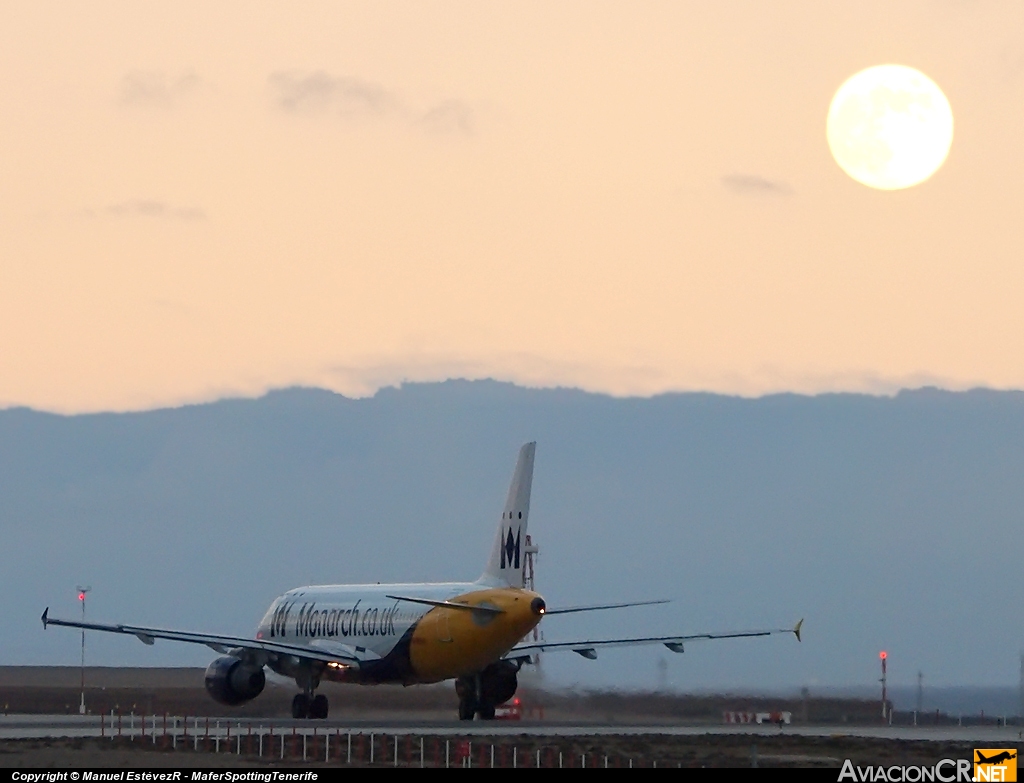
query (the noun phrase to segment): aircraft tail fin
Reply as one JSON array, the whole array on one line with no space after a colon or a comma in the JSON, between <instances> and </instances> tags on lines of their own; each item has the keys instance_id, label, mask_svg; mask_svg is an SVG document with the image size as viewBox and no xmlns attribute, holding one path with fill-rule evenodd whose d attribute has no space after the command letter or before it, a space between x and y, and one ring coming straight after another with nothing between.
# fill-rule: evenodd
<instances>
[{"instance_id":1,"label":"aircraft tail fin","mask_svg":"<svg viewBox=\"0 0 1024 783\"><path fill-rule=\"evenodd\" d=\"M536 442L525 443L521 448L486 570L480 578L481 583L522 588L524 584L525 550Z\"/></svg>"}]
</instances>

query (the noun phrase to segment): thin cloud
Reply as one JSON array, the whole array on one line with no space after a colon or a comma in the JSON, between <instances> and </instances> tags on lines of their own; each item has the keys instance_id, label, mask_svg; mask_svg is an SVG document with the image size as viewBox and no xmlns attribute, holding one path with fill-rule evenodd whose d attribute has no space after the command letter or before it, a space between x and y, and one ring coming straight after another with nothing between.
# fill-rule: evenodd
<instances>
[{"instance_id":1,"label":"thin cloud","mask_svg":"<svg viewBox=\"0 0 1024 783\"><path fill-rule=\"evenodd\" d=\"M377 83L351 76L335 76L321 70L310 72L293 71L277 71L268 77L274 104L279 111L295 115L328 115L350 120L372 120L393 122L434 134L471 134L474 129L474 110L467 102L454 99L439 102L424 109L414 106L394 92Z\"/></svg>"},{"instance_id":2,"label":"thin cloud","mask_svg":"<svg viewBox=\"0 0 1024 783\"><path fill-rule=\"evenodd\" d=\"M704 392L755 398L767 395L790 393L810 395L834 393L861 393L876 396L893 396L902 390L930 387L959 391L986 386L978 380L960 381L923 372L887 376L867 370L854 370L833 372L777 367L764 365L744 371L712 371L690 368L681 372L669 372L635 356L605 363L555 359L527 352L510 352L494 354L482 359L445 352L416 351L403 355L354 357L350 363L330 365L292 379L289 383L327 388L350 397L370 397L382 388L397 387L407 383L439 382L452 379L504 381L531 388L571 388L618 397L648 397L667 393Z\"/></svg>"},{"instance_id":3,"label":"thin cloud","mask_svg":"<svg viewBox=\"0 0 1024 783\"><path fill-rule=\"evenodd\" d=\"M419 121L428 132L441 134L454 133L471 134L474 129L474 114L472 108L466 103L456 100L449 100L436 105L423 113Z\"/></svg>"},{"instance_id":4,"label":"thin cloud","mask_svg":"<svg viewBox=\"0 0 1024 783\"><path fill-rule=\"evenodd\" d=\"M159 106L170 106L182 97L198 89L201 83L200 77L193 71L186 71L176 76L171 76L161 71L150 71L134 70L125 75L121 82L118 100L119 105L130 107Z\"/></svg>"},{"instance_id":5,"label":"thin cloud","mask_svg":"<svg viewBox=\"0 0 1024 783\"><path fill-rule=\"evenodd\" d=\"M173 219L186 221L203 220L207 217L206 213L202 208L175 206L162 201L150 199L134 199L123 202L109 205L105 210L106 214L113 217L124 218L136 217Z\"/></svg>"},{"instance_id":6,"label":"thin cloud","mask_svg":"<svg viewBox=\"0 0 1024 783\"><path fill-rule=\"evenodd\" d=\"M206 211L201 208L197 207L176 207L171 210L171 216L182 220L205 220L207 217Z\"/></svg>"},{"instance_id":7,"label":"thin cloud","mask_svg":"<svg viewBox=\"0 0 1024 783\"><path fill-rule=\"evenodd\" d=\"M587 390L621 395L644 394L651 388L662 389L668 382L658 369L636 362L625 362L609 368L583 361L557 360L527 352L512 352L490 355L484 360L445 352L438 353L417 351L416 355L361 357L350 363L330 365L302 380L354 397L371 396L382 388L400 386L405 383L436 382L452 379L493 379L535 388L554 387L580 388Z\"/></svg>"},{"instance_id":8,"label":"thin cloud","mask_svg":"<svg viewBox=\"0 0 1024 783\"><path fill-rule=\"evenodd\" d=\"M364 115L378 116L398 111L401 105L394 95L377 84L352 77L335 77L323 71L304 74L299 72L291 71L272 74L269 78L272 87L276 92L276 105L286 112L332 112L349 117Z\"/></svg>"},{"instance_id":9,"label":"thin cloud","mask_svg":"<svg viewBox=\"0 0 1024 783\"><path fill-rule=\"evenodd\" d=\"M792 194L792 189L786 182L768 179L757 175L741 174L725 175L721 179L722 185L732 192L740 194L765 195L779 196Z\"/></svg>"}]
</instances>

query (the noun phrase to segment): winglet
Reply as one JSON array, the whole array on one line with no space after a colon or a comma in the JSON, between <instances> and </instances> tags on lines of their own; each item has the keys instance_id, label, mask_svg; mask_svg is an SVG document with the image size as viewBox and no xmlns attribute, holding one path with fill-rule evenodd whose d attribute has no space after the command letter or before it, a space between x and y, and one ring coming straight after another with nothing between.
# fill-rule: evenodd
<instances>
[{"instance_id":1,"label":"winglet","mask_svg":"<svg viewBox=\"0 0 1024 783\"><path fill-rule=\"evenodd\" d=\"M801 630L803 621L802 617L796 624L792 630L798 642L802 641L801 636Z\"/></svg>"},{"instance_id":2,"label":"winglet","mask_svg":"<svg viewBox=\"0 0 1024 783\"><path fill-rule=\"evenodd\" d=\"M41 617L42 623L45 631L47 626L48 616L48 606L44 611Z\"/></svg>"}]
</instances>

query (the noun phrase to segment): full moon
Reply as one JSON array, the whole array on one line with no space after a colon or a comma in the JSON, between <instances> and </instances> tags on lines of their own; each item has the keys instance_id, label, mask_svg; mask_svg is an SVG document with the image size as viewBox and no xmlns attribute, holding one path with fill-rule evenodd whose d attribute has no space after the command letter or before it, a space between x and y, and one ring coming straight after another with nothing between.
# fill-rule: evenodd
<instances>
[{"instance_id":1,"label":"full moon","mask_svg":"<svg viewBox=\"0 0 1024 783\"><path fill-rule=\"evenodd\" d=\"M876 189L891 190L907 188L925 181L941 167L948 154L953 139L953 117L950 105L940 88L924 74L910 67L889 64L871 67L852 76L840 86L831 103L827 121L827 138L833 157L841 168L856 181Z\"/></svg>"}]
</instances>

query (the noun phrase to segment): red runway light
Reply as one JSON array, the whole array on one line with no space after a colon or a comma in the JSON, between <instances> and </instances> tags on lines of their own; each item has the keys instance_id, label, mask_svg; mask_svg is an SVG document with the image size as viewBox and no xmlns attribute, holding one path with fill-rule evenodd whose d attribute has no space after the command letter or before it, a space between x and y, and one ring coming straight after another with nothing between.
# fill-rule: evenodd
<instances>
[{"instance_id":1,"label":"red runway light","mask_svg":"<svg viewBox=\"0 0 1024 783\"><path fill-rule=\"evenodd\" d=\"M887 657L887 652L882 650L879 654L880 659L885 660Z\"/></svg>"},{"instance_id":2,"label":"red runway light","mask_svg":"<svg viewBox=\"0 0 1024 783\"><path fill-rule=\"evenodd\" d=\"M84 592L80 592L78 596L79 600L84 602L85 598L85 594Z\"/></svg>"}]
</instances>

